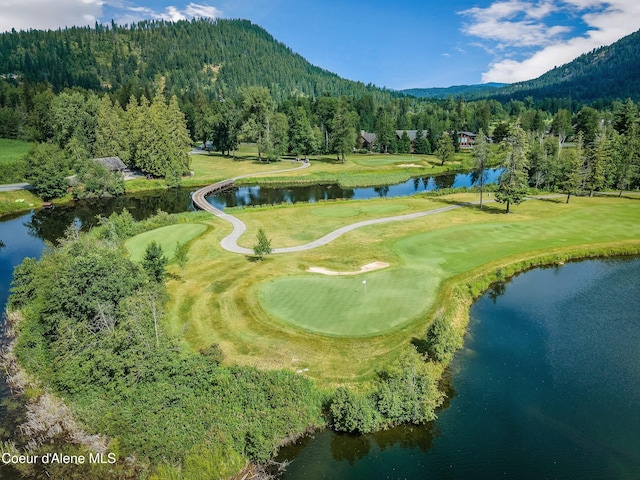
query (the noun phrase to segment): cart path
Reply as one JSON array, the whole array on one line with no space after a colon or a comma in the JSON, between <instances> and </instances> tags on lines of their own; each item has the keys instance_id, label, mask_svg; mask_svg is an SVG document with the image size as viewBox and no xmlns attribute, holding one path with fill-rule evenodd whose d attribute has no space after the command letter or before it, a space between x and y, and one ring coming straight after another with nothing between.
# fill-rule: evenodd
<instances>
[{"instance_id":1,"label":"cart path","mask_svg":"<svg viewBox=\"0 0 640 480\"><path fill-rule=\"evenodd\" d=\"M241 220L214 207L206 201L205 196L212 191L216 190L219 186L239 179L263 174L284 172L306 168L310 164L304 164L303 166L292 169L256 173L240 176L202 188L193 194L193 202L200 208L207 211L232 224L234 230L220 242L222 248L230 252L247 255L254 255L253 249L246 248L238 245L238 241L247 229L246 224ZM356 229L368 226L393 222L410 220L437 214L480 203L479 202L466 202L447 206L425 211L361 221L337 229L325 235L314 241L301 245L289 247L275 248L271 252L275 254L297 252L309 250L323 246L343 235ZM544 197L560 197L564 195L551 195ZM494 200L486 200L482 203L492 203Z\"/></svg>"},{"instance_id":2,"label":"cart path","mask_svg":"<svg viewBox=\"0 0 640 480\"><path fill-rule=\"evenodd\" d=\"M209 212L231 224L233 228L232 232L220 241L223 249L233 253L248 255L254 254L253 249L246 248L238 245L238 241L247 229L246 224L241 220L216 208L206 201L205 196L220 187L230 185L236 180L260 175L287 172L307 168L311 164L307 163L297 168L247 174L239 176L201 188L193 194L192 198L195 205L199 208ZM450 205L432 210L362 221L345 226L333 231L314 241L301 245L291 247L275 248L271 251L275 254L297 252L313 249L327 244L348 232L366 226L413 219L436 214L462 207L470 203L462 203L455 205Z\"/></svg>"}]
</instances>

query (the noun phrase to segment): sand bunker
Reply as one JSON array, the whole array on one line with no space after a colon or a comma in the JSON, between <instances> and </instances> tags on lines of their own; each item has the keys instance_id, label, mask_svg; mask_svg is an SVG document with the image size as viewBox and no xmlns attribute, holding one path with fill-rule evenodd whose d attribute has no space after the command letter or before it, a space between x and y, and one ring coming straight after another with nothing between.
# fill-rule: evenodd
<instances>
[{"instance_id":1,"label":"sand bunker","mask_svg":"<svg viewBox=\"0 0 640 480\"><path fill-rule=\"evenodd\" d=\"M388 267L390 263L376 261L378 262L369 263L363 266L358 271L344 272L338 272L330 270L320 267L310 267L306 270L309 272L316 273L320 273L326 275L355 275Z\"/></svg>"},{"instance_id":2,"label":"sand bunker","mask_svg":"<svg viewBox=\"0 0 640 480\"><path fill-rule=\"evenodd\" d=\"M417 165L419 164L410 163L412 164L399 164L396 166L401 167L413 167L422 168L422 165Z\"/></svg>"}]
</instances>

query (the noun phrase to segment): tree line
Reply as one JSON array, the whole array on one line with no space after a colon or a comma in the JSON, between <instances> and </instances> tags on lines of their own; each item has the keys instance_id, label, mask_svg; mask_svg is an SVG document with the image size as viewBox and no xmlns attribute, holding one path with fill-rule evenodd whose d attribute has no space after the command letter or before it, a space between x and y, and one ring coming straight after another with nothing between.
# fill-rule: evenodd
<instances>
[{"instance_id":1,"label":"tree line","mask_svg":"<svg viewBox=\"0 0 640 480\"><path fill-rule=\"evenodd\" d=\"M480 130L473 152L475 163L474 173L477 177L482 199L486 169L492 156L500 156L503 170L498 181L495 198L498 202L505 203L507 213L511 204L518 204L523 201L531 188L546 191L565 192L567 204L571 196L580 193L591 195L598 191L618 189L621 195L623 190L640 186L640 146L638 106L628 99L626 103L619 103L608 121L604 121L595 109L588 107L581 109L574 119L578 122L572 126L569 111L560 110L554 117L549 132L537 131L525 131L519 122L505 128L497 150L489 148L489 138ZM569 145L567 138L573 140ZM494 133L494 142L498 138Z\"/></svg>"},{"instance_id":2,"label":"tree line","mask_svg":"<svg viewBox=\"0 0 640 480\"><path fill-rule=\"evenodd\" d=\"M611 160L601 162L607 174L596 188L618 188L620 184L636 186L637 170L635 166L638 116L638 105L630 99L612 102L605 110L584 106L574 112L563 107L551 112L537 107L531 98L502 104L494 100L466 101L461 97L442 100L401 98L378 101L371 95L356 97L322 95L318 97L294 95L278 102L267 87L251 86L210 99L203 91L185 92L181 95L168 95L165 80L160 78L154 94L131 95L123 105L115 93L99 93L78 88L55 93L48 84L31 85L0 80L0 137L19 138L48 144L45 153L32 155L37 159L27 165L31 172L48 168L36 158L58 158L59 148L66 154L66 168L50 167L50 171L65 171L68 175L89 169L88 178L98 178L82 159L104 156L120 156L129 166L158 177L164 177L170 185L177 185L182 175L190 171L187 151L194 142L231 156L240 142L256 142L260 161L273 161L285 156L334 155L340 162L357 147L356 140L360 131L376 133L376 151L390 153L435 154L445 163L458 148L457 131L483 132L491 143L498 144L508 137L511 128L517 123L530 139L528 170L531 186L548 189L558 188L567 157L573 150L564 147L576 144L581 132L584 149L583 167L594 164L594 155L624 156L631 159L631 166L622 173L613 173ZM15 182L20 168L5 169L15 177L2 180ZM406 130L416 130L416 138L412 143ZM606 138L606 146L595 148Z\"/></svg>"}]
</instances>

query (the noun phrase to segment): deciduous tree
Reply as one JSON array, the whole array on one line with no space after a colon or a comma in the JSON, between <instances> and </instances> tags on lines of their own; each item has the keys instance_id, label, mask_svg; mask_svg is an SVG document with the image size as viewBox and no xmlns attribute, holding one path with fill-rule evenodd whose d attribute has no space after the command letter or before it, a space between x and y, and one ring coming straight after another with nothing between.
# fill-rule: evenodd
<instances>
[{"instance_id":1,"label":"deciduous tree","mask_svg":"<svg viewBox=\"0 0 640 480\"><path fill-rule=\"evenodd\" d=\"M438 138L436 153L438 157L441 161L441 166L452 159L455 152L454 146L452 142L451 136L447 132L443 132L439 139Z\"/></svg>"},{"instance_id":2,"label":"deciduous tree","mask_svg":"<svg viewBox=\"0 0 640 480\"><path fill-rule=\"evenodd\" d=\"M67 180L69 160L65 153L55 144L42 143L34 146L25 158L25 178L33 188L36 194L45 200L61 197L66 194L68 186L68 180Z\"/></svg>"},{"instance_id":3,"label":"deciduous tree","mask_svg":"<svg viewBox=\"0 0 640 480\"><path fill-rule=\"evenodd\" d=\"M333 151L338 154L344 165L345 159L345 154L351 152L355 144L356 136L356 127L358 120L357 113L348 110L342 102L338 107L331 122L331 146Z\"/></svg>"}]
</instances>

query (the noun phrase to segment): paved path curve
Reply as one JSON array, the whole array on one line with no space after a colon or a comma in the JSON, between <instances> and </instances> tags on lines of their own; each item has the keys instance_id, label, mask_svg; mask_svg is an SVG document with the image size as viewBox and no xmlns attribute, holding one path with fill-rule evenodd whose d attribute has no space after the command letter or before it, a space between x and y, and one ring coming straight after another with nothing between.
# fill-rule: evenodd
<instances>
[{"instance_id":1,"label":"paved path curve","mask_svg":"<svg viewBox=\"0 0 640 480\"><path fill-rule=\"evenodd\" d=\"M207 211L220 218L232 224L234 231L221 241L221 245L224 249L234 253L249 254L255 253L251 249L240 247L237 243L242 234L246 231L246 224L236 217L225 213L207 202L205 196L212 192L233 185L234 182L242 178L247 178L267 174L281 173L304 169L310 166L310 162L305 162L300 166L293 168L247 174L238 176L213 184L209 185L198 190L192 195L192 202L200 209Z\"/></svg>"},{"instance_id":2,"label":"paved path curve","mask_svg":"<svg viewBox=\"0 0 640 480\"><path fill-rule=\"evenodd\" d=\"M233 182L241 178L253 177L257 175L279 173L307 168L310 164L306 163L299 167L268 172L262 172L238 176L224 181L209 185L200 189L193 194L192 199L195 205L232 224L234 230L221 241L221 245L225 250L235 253L250 255L254 253L252 249L239 246L238 240L246 230L246 224L233 215L227 214L208 203L205 197L211 192L233 184ZM319 247L327 244L346 233L359 228L366 226L413 219L436 214L470 205L468 203L456 204L432 210L362 221L342 227L314 241L301 245L291 247L275 248L271 253L286 253L304 251Z\"/></svg>"}]
</instances>

